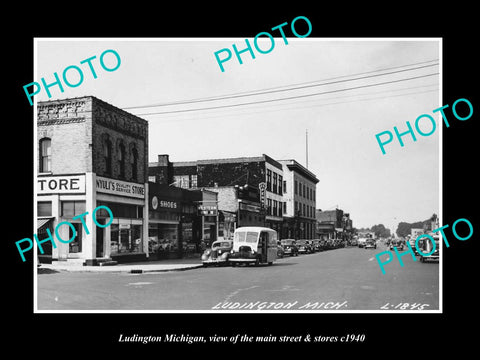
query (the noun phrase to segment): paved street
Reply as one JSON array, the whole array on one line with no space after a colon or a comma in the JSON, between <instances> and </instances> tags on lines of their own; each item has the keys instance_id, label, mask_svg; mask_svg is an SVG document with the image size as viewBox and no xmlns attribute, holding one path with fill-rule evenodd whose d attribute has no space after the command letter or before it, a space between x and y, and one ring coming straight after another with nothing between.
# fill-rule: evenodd
<instances>
[{"instance_id":1,"label":"paved street","mask_svg":"<svg viewBox=\"0 0 480 360\"><path fill-rule=\"evenodd\" d=\"M249 310L315 310L320 311L341 310L400 310L439 310L439 264L414 262L408 254L402 258L406 266L401 267L396 259L385 266L386 272L383 276L374 255L386 249L381 245L375 249L363 249L355 247L342 248L290 258L279 259L273 266L247 267L217 267L158 273L131 274L127 273L105 273L53 272L38 275L38 310L209 310L220 311L240 309Z\"/></svg>"}]
</instances>

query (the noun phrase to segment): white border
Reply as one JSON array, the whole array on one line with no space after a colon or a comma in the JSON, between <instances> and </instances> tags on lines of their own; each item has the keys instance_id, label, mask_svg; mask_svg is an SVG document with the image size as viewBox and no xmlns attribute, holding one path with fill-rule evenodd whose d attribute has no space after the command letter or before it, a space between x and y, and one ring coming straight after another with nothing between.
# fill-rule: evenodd
<instances>
[{"instance_id":1,"label":"white border","mask_svg":"<svg viewBox=\"0 0 480 360\"><path fill-rule=\"evenodd\" d=\"M82 313L109 314L114 313L121 314L136 313L197 314L248 314L324 314L339 313L356 314L360 313L371 314L390 314L394 313L401 314L436 314L443 313L443 243L441 240L439 267L439 310L433 310L318 310L38 310L37 281L37 247L34 245L34 257L33 261L34 269L34 313ZM443 37L419 38L412 37L358 38L338 38L334 37L320 38L295 38L287 37L289 41L405 41L438 41L439 47L439 106L443 105ZM34 79L38 79L37 72L37 58L38 52L37 46L39 41L130 41L134 42L143 41L171 41L175 42L186 41L226 41L242 39L237 37L213 38L91 38L60 38L33 38L34 46ZM34 214L33 225L33 234L36 230L37 210L36 206L37 198L36 188L37 170L37 128L37 101L34 97L34 156L33 167L34 175L33 188L34 192L33 201ZM439 224L443 227L443 181L442 177L443 165L443 126L439 126L439 193ZM439 125L443 120L439 113Z\"/></svg>"}]
</instances>

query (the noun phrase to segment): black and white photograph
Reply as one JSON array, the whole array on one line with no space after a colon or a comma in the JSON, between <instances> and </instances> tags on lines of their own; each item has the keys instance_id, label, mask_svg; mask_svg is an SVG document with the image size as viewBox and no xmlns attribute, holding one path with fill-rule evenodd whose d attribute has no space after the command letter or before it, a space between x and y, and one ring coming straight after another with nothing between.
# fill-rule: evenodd
<instances>
[{"instance_id":1,"label":"black and white photograph","mask_svg":"<svg viewBox=\"0 0 480 360\"><path fill-rule=\"evenodd\" d=\"M3 184L4 198L6 240L5 297L14 316L7 327L6 345L19 350L28 341L38 358L75 354L79 348L81 356L179 356L286 355L286 350L336 356L376 356L396 352L432 357L451 347L471 348L476 331L466 326L474 315L478 236L476 157L477 91L472 89L477 77L473 10L462 4L424 11L417 6L399 4L378 8L368 4L346 5L336 10L317 5L297 10L278 5L265 13L244 4L193 7L179 11L139 3L111 5L107 11L99 4L83 6L43 4L13 14L15 27L6 29L6 56L5 124L4 138L8 144Z\"/></svg>"},{"instance_id":2,"label":"black and white photograph","mask_svg":"<svg viewBox=\"0 0 480 360\"><path fill-rule=\"evenodd\" d=\"M441 108L441 39L321 39L292 36L286 38L266 35L253 39L36 39L37 77L41 79L36 100L37 187L36 200L38 239L48 238L37 249L37 311L266 311L270 312L323 311L441 311L441 251L438 229L441 222L440 167L441 152L435 110ZM459 116L469 116L468 102L457 104ZM299 17L295 23L311 26L309 19Z\"/></svg>"}]
</instances>

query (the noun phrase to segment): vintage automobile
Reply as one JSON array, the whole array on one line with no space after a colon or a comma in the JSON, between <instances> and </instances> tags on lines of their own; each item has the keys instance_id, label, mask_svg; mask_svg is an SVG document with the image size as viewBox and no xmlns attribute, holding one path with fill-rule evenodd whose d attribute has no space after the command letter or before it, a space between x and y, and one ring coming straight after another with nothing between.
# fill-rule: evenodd
<instances>
[{"instance_id":1,"label":"vintage automobile","mask_svg":"<svg viewBox=\"0 0 480 360\"><path fill-rule=\"evenodd\" d=\"M285 251L284 250L283 246L281 245L281 241L277 241L277 258L283 258L284 256Z\"/></svg>"},{"instance_id":2,"label":"vintage automobile","mask_svg":"<svg viewBox=\"0 0 480 360\"><path fill-rule=\"evenodd\" d=\"M367 239L364 246L365 249L371 248L376 249L377 245L376 247L376 241L373 239Z\"/></svg>"},{"instance_id":3,"label":"vintage automobile","mask_svg":"<svg viewBox=\"0 0 480 360\"><path fill-rule=\"evenodd\" d=\"M233 246L229 258L229 263L233 266L240 264L248 265L253 263L256 267L261 264L265 264L272 265L277 258L277 231L264 227L238 227L234 233Z\"/></svg>"},{"instance_id":4,"label":"vintage automobile","mask_svg":"<svg viewBox=\"0 0 480 360\"><path fill-rule=\"evenodd\" d=\"M392 250L396 247L398 251L400 251L404 249L404 244L402 240L398 239L395 239L390 242L390 244L389 249Z\"/></svg>"},{"instance_id":5,"label":"vintage automobile","mask_svg":"<svg viewBox=\"0 0 480 360\"><path fill-rule=\"evenodd\" d=\"M284 239L280 241L280 242L284 250L284 255L297 256L298 256L298 248L297 248L295 240L291 239Z\"/></svg>"},{"instance_id":6,"label":"vintage automobile","mask_svg":"<svg viewBox=\"0 0 480 360\"><path fill-rule=\"evenodd\" d=\"M312 242L314 249L315 252L322 251L323 249L321 244L321 240L319 239L313 239Z\"/></svg>"},{"instance_id":7,"label":"vintage automobile","mask_svg":"<svg viewBox=\"0 0 480 360\"><path fill-rule=\"evenodd\" d=\"M418 247L422 253L427 255L423 255L419 253L421 262L424 263L428 261L439 261L439 236L434 235L433 237L435 244L435 250L433 250L433 244L431 240L426 238L420 239L418 242Z\"/></svg>"},{"instance_id":8,"label":"vintage automobile","mask_svg":"<svg viewBox=\"0 0 480 360\"><path fill-rule=\"evenodd\" d=\"M302 239L299 240L297 240L296 243L298 250L299 253L305 253L305 254L314 252L308 240Z\"/></svg>"},{"instance_id":9,"label":"vintage automobile","mask_svg":"<svg viewBox=\"0 0 480 360\"><path fill-rule=\"evenodd\" d=\"M213 242L211 248L205 250L201 257L202 262L205 267L211 265L224 265L228 263L228 259L233 246L233 241L229 240L218 240Z\"/></svg>"}]
</instances>

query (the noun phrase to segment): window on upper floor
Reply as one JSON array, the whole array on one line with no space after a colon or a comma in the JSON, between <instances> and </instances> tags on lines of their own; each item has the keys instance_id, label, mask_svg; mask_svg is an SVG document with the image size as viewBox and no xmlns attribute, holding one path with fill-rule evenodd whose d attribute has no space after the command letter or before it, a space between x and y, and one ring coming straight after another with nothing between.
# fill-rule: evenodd
<instances>
[{"instance_id":1,"label":"window on upper floor","mask_svg":"<svg viewBox=\"0 0 480 360\"><path fill-rule=\"evenodd\" d=\"M119 171L119 175L121 178L125 178L125 147L123 143L121 143L119 144L118 153L118 157Z\"/></svg>"},{"instance_id":2,"label":"window on upper floor","mask_svg":"<svg viewBox=\"0 0 480 360\"><path fill-rule=\"evenodd\" d=\"M105 164L105 174L111 176L112 174L112 144L109 138L108 137L104 139L103 144L103 153Z\"/></svg>"},{"instance_id":3,"label":"window on upper floor","mask_svg":"<svg viewBox=\"0 0 480 360\"><path fill-rule=\"evenodd\" d=\"M51 139L49 138L42 138L39 142L39 172L51 172Z\"/></svg>"},{"instance_id":4,"label":"window on upper floor","mask_svg":"<svg viewBox=\"0 0 480 360\"><path fill-rule=\"evenodd\" d=\"M131 177L134 181L138 180L138 152L134 146L131 151Z\"/></svg>"}]
</instances>

